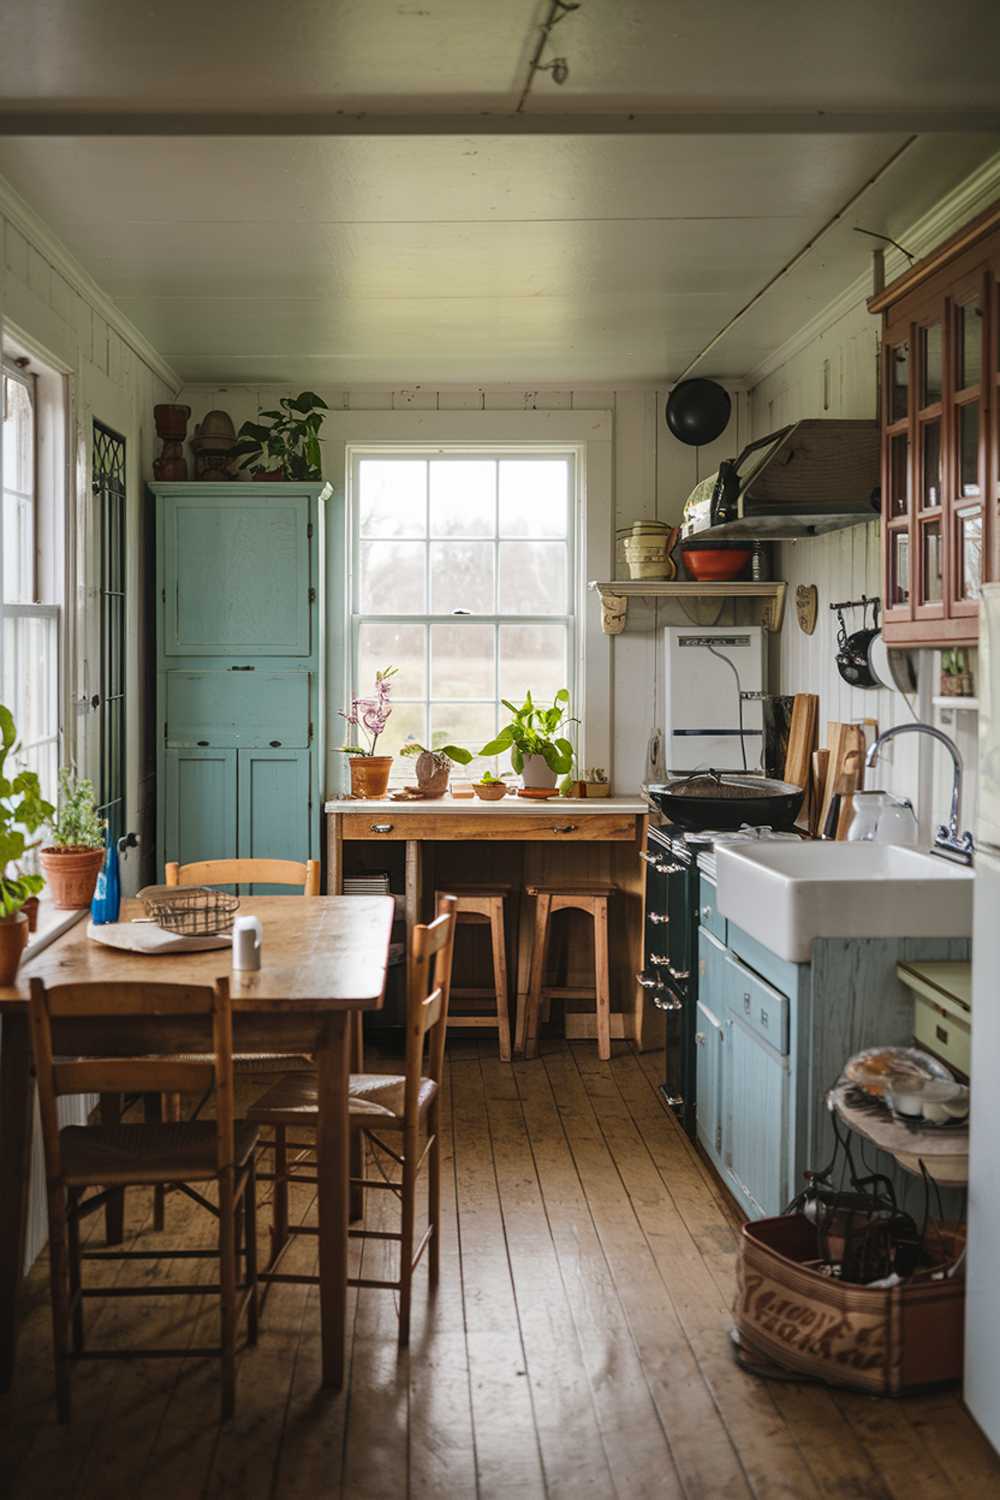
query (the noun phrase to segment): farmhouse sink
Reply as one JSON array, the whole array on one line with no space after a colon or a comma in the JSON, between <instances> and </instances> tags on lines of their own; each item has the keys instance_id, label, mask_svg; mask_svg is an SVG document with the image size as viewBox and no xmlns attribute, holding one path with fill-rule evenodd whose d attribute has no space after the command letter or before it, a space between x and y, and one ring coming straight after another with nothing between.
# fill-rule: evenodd
<instances>
[{"instance_id":1,"label":"farmhouse sink","mask_svg":"<svg viewBox=\"0 0 1000 1500\"><path fill-rule=\"evenodd\" d=\"M791 962L809 962L815 938L912 937L969 937L972 931L973 869L910 848L886 844L821 842L795 844L765 842L755 845L717 847L718 906L721 913L774 953Z\"/></svg>"}]
</instances>

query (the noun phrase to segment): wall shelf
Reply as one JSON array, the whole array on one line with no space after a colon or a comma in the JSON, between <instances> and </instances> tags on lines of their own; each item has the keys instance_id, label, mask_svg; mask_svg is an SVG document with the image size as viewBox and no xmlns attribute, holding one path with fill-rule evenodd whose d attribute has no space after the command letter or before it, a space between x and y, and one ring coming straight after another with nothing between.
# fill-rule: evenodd
<instances>
[{"instance_id":1,"label":"wall shelf","mask_svg":"<svg viewBox=\"0 0 1000 1500\"><path fill-rule=\"evenodd\" d=\"M934 708L973 712L978 712L979 706L979 701L977 697L961 696L939 695L932 698Z\"/></svg>"},{"instance_id":2,"label":"wall shelf","mask_svg":"<svg viewBox=\"0 0 1000 1500\"><path fill-rule=\"evenodd\" d=\"M715 582L652 580L591 581L588 587L601 595L602 629L608 635L620 635L625 627L629 597L688 599L713 599L727 601L755 598L764 600L761 622L766 630L777 633L781 628L784 611L786 584L782 582L755 582L749 581Z\"/></svg>"}]
</instances>

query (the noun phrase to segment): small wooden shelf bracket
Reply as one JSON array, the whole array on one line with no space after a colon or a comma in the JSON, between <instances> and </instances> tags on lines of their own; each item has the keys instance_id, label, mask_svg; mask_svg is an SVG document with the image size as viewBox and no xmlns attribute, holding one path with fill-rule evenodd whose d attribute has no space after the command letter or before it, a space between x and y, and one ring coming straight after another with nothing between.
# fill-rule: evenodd
<instances>
[{"instance_id":1,"label":"small wooden shelf bracket","mask_svg":"<svg viewBox=\"0 0 1000 1500\"><path fill-rule=\"evenodd\" d=\"M700 583L695 581L618 580L606 582L591 581L589 587L600 594L603 632L614 637L625 630L629 597L688 599L712 599L732 601L754 598L761 600L761 626L771 633L779 633L783 623L786 589L785 582L750 582Z\"/></svg>"}]
</instances>

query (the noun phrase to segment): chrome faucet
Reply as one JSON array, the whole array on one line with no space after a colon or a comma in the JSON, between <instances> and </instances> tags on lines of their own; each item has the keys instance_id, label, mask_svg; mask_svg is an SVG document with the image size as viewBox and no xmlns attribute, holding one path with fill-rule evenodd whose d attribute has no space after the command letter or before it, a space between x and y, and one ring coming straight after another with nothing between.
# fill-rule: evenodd
<instances>
[{"instance_id":1,"label":"chrome faucet","mask_svg":"<svg viewBox=\"0 0 1000 1500\"><path fill-rule=\"evenodd\" d=\"M973 863L974 841L971 832L959 833L959 826L963 766L960 752L951 738L939 728L920 722L902 724L886 730L873 742L866 756L865 765L867 769L875 765L882 746L899 735L908 732L926 734L940 742L948 751L952 758L954 772L949 822L937 828L933 852L959 859L968 864Z\"/></svg>"}]
</instances>

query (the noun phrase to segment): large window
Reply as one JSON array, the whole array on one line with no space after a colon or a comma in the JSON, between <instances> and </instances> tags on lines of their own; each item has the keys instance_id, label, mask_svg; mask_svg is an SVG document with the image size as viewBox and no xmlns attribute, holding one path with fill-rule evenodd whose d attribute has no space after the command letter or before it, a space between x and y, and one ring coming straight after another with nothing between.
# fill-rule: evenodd
<instances>
[{"instance_id":1,"label":"large window","mask_svg":"<svg viewBox=\"0 0 1000 1500\"><path fill-rule=\"evenodd\" d=\"M40 565L41 541L54 518L43 513L59 504L59 497L39 492L38 407L35 376L15 363L3 365L2 380L3 442L3 503L2 524L3 702L11 709L21 742L21 764L39 774L44 794L54 797L59 761L59 661L61 578L55 568Z\"/></svg>"},{"instance_id":2,"label":"large window","mask_svg":"<svg viewBox=\"0 0 1000 1500\"><path fill-rule=\"evenodd\" d=\"M353 567L353 692L368 693L376 670L390 664L400 668L394 683L393 715L378 748L396 756L407 738L435 747L454 742L474 751L493 737L505 713L501 699L520 702L528 689L539 702L550 701L562 686L573 691L576 518L575 454L539 448L525 451L355 452L352 463ZM395 781L412 779L412 767L405 760L394 767ZM475 761L469 772L497 768L495 762Z\"/></svg>"},{"instance_id":3,"label":"large window","mask_svg":"<svg viewBox=\"0 0 1000 1500\"><path fill-rule=\"evenodd\" d=\"M96 420L93 425L93 466L92 484L100 549L100 604L101 670L98 708L100 715L100 747L99 810L108 823L109 838L117 840L125 831L126 759L126 632L126 484L125 439Z\"/></svg>"}]
</instances>

